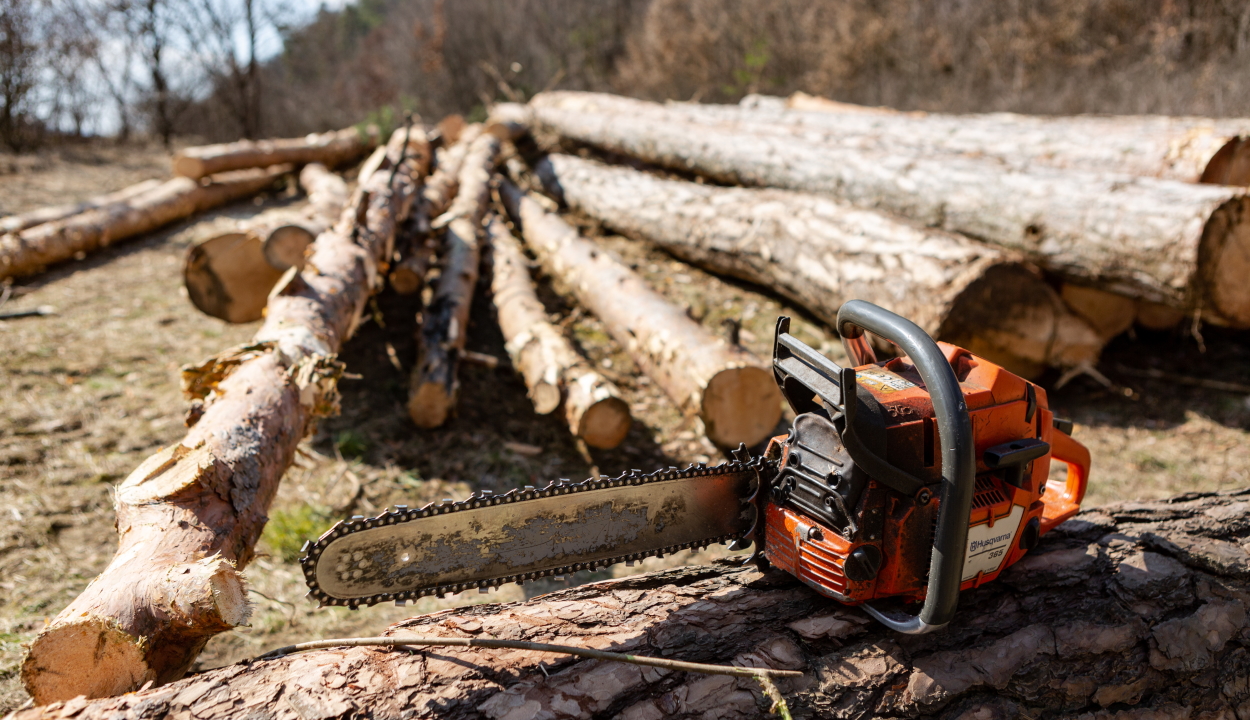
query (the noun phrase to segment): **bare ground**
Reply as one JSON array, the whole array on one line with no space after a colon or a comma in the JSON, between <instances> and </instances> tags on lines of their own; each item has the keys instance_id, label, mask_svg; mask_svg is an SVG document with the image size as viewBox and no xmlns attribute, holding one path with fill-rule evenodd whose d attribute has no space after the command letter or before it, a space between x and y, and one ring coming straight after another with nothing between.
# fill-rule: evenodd
<instances>
[{"instance_id":1,"label":"bare ground","mask_svg":"<svg viewBox=\"0 0 1250 720\"><path fill-rule=\"evenodd\" d=\"M234 326L200 315L184 297L180 269L196 224L185 223L18 284L5 311L52 304L57 315L0 322L0 713L26 701L16 674L26 642L104 566L115 550L111 489L149 453L182 437L185 403L178 390L178 367L250 338L255 325ZM479 594L423 601L414 608L316 609L301 599L305 589L295 556L300 543L343 515L372 513L387 506L463 497L479 486L501 490L555 479L720 459L720 455L608 338L599 324L544 284L544 299L591 360L622 386L637 422L621 449L586 453L576 447L557 417L534 415L521 381L506 370L466 365L459 414L443 429L421 433L409 421L402 405L413 353L416 301L387 292L378 297L373 318L342 351L349 370L362 378L343 380L343 415L324 421L283 483L259 558L246 569L257 610L251 627L213 640L199 662L209 668L297 640L374 633L395 619L478 600ZM1205 353L1187 333L1122 336L1108 349L1100 368L1114 388L1083 377L1049 394L1053 408L1077 422L1077 435L1095 457L1089 503L1128 498L1155 498L1190 491L1250 485L1250 402L1245 394L1141 377L1139 370L1250 385L1250 335L1205 329ZM791 314L801 339L839 358L837 339L801 313L759 289L709 276L654 250L589 229L602 245L621 255L663 293L717 333L727 318L742 320L742 342L763 359L769 352L776 315ZM11 213L42 204L74 200L165 173L167 158L158 149L104 150L86 156L65 152L46 160L5 159L16 172L0 176L0 209ZM488 301L479 295L470 329L470 350L505 357ZM694 558L684 555L570 578L567 583L707 559L725 553L714 549ZM247 215L261 208L245 202L204 218ZM520 598L521 589L513 585L481 599ZM553 582L525 590L531 594L560 586ZM271 196L263 206L290 201Z\"/></svg>"}]
</instances>

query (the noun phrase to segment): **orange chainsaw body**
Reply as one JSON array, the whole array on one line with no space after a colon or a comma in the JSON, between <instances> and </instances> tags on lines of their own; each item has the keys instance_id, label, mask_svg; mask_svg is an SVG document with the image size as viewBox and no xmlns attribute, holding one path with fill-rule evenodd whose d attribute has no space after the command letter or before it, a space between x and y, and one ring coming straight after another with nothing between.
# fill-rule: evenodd
<instances>
[{"instance_id":1,"label":"orange chainsaw body","mask_svg":"<svg viewBox=\"0 0 1250 720\"><path fill-rule=\"evenodd\" d=\"M765 456L779 463L779 471L763 509L765 518L762 548L766 560L827 596L853 605L889 596L917 602L925 598L941 495L942 455L933 402L916 367L906 356L854 367L860 408L859 436L872 439L877 456L925 484L911 496L890 487L855 464L845 446L830 437L832 424L818 412L797 418L792 433L771 440ZM1071 423L1056 422L1041 388L962 348L939 342L938 346L956 376L972 425L976 459L975 481L960 590L993 580L1034 546L1039 537L1076 513L1084 494L1090 465L1089 451L1069 435ZM853 485L858 472L858 486L834 499L832 487ZM1051 479L1051 465L1056 462L1066 465L1067 474Z\"/></svg>"}]
</instances>

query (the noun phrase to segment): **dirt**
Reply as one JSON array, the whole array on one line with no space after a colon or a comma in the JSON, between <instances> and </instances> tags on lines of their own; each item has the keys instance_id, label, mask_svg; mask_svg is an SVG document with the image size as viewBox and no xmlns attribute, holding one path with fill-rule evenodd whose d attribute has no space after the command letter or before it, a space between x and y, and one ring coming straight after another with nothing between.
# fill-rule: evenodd
<instances>
[{"instance_id":1,"label":"dirt","mask_svg":"<svg viewBox=\"0 0 1250 720\"><path fill-rule=\"evenodd\" d=\"M17 675L25 643L102 569L115 549L111 492L150 453L183 437L186 403L178 390L178 367L249 339L256 325L233 326L197 313L181 289L181 264L202 223L224 216L241 217L292 199L266 196L90 256L14 286L6 311L51 304L57 314L0 322L0 714L26 701ZM523 597L516 585L488 594L422 600L415 608L317 609L303 600L304 584L294 557L301 541L344 516L464 496L478 488L506 489L564 478L719 460L723 457L607 336L601 325L543 280L543 300L592 362L622 387L636 422L623 446L610 452L578 448L556 415L536 416L519 379L507 367L463 366L460 411L445 427L424 433L411 424L403 407L419 298L386 291L377 297L371 318L341 354L352 377L341 384L343 413L322 423L284 480L258 559L245 570L256 607L251 626L211 641L196 667L214 667L298 640L376 633L394 620L446 606ZM1204 328L1205 353L1192 333L1125 335L1109 346L1099 367L1112 386L1084 376L1057 390L1055 374L1041 380L1057 413L1076 422L1076 437L1089 446L1095 460L1088 502L1168 496L1191 490L1228 489L1250 485L1250 404L1246 393L1178 383L1174 378L1250 384L1250 335ZM789 313L800 338L837 360L844 357L835 337L800 311L757 288L716 278L638 243L586 230L715 333L728 318L742 321L742 344L762 358L769 357L774 318ZM167 155L155 148L103 149L82 156L67 152L40 160L11 160L20 172L0 176L4 212L78 199L166 172ZM479 292L469 330L469 350L506 358L488 300ZM723 548L567 578L564 585L723 556ZM563 585L553 582L525 587L531 595ZM1142 371L1174 379L1142 378Z\"/></svg>"}]
</instances>

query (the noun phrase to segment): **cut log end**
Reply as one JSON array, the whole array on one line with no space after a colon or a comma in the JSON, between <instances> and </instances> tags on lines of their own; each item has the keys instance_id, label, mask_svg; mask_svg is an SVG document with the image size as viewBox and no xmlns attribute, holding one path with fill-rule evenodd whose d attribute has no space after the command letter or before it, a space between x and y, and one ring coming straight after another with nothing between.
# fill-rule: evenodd
<instances>
[{"instance_id":1,"label":"cut log end","mask_svg":"<svg viewBox=\"0 0 1250 720\"><path fill-rule=\"evenodd\" d=\"M1185 316L1184 312L1167 305L1139 300L1136 313L1136 323L1147 330L1162 331L1171 330L1181 323Z\"/></svg>"},{"instance_id":2,"label":"cut log end","mask_svg":"<svg viewBox=\"0 0 1250 720\"><path fill-rule=\"evenodd\" d=\"M189 297L194 305L204 313L231 323L245 323L261 319L270 291L282 275L282 271L274 268L266 261L261 240L249 234L241 233L228 233L208 239L190 249L184 271L184 278Z\"/></svg>"},{"instance_id":3,"label":"cut log end","mask_svg":"<svg viewBox=\"0 0 1250 720\"><path fill-rule=\"evenodd\" d=\"M1213 155L1197 181L1206 184L1233 185L1250 185L1250 138L1238 136L1229 140Z\"/></svg>"},{"instance_id":4,"label":"cut log end","mask_svg":"<svg viewBox=\"0 0 1250 720\"><path fill-rule=\"evenodd\" d=\"M712 377L703 393L700 415L704 423L707 437L719 447L732 448L744 442L748 447L756 445L770 436L781 417L781 395L772 374L756 366L724 369Z\"/></svg>"},{"instance_id":5,"label":"cut log end","mask_svg":"<svg viewBox=\"0 0 1250 720\"><path fill-rule=\"evenodd\" d=\"M1064 284L1061 290L1061 296L1068 307L1088 323L1104 340L1108 341L1131 327L1137 314L1137 300L1093 288L1069 284Z\"/></svg>"},{"instance_id":6,"label":"cut log end","mask_svg":"<svg viewBox=\"0 0 1250 720\"><path fill-rule=\"evenodd\" d=\"M265 259L271 267L279 271L284 271L292 267L303 268L306 250L316 238L309 229L299 225L287 224L273 229L264 241L262 249Z\"/></svg>"},{"instance_id":7,"label":"cut log end","mask_svg":"<svg viewBox=\"0 0 1250 720\"><path fill-rule=\"evenodd\" d=\"M583 412L576 430L576 435L592 447L600 449L611 449L620 445L628 434L632 424L632 419L628 404L618 397L608 397L593 403Z\"/></svg>"},{"instance_id":8,"label":"cut log end","mask_svg":"<svg viewBox=\"0 0 1250 720\"><path fill-rule=\"evenodd\" d=\"M554 412L559 406L561 402L561 393L559 387L550 383L539 381L529 391L529 396L537 414L544 415Z\"/></svg>"},{"instance_id":9,"label":"cut log end","mask_svg":"<svg viewBox=\"0 0 1250 720\"><path fill-rule=\"evenodd\" d=\"M218 555L195 562L176 565L166 571L162 594L169 598L171 607L177 616L175 624L184 626L190 633L196 636L226 631L246 624L251 616L251 609L244 580L233 564Z\"/></svg>"},{"instance_id":10,"label":"cut log end","mask_svg":"<svg viewBox=\"0 0 1250 720\"><path fill-rule=\"evenodd\" d=\"M179 155L174 158L172 165L173 173L176 176L187 177L195 179L201 178L208 174L205 164L200 158L183 155Z\"/></svg>"},{"instance_id":11,"label":"cut log end","mask_svg":"<svg viewBox=\"0 0 1250 720\"><path fill-rule=\"evenodd\" d=\"M107 697L135 690L156 676L145 660L144 640L124 632L113 619L92 615L88 615L68 622L59 623L47 629L34 640L22 668L22 682L37 705L68 700L81 695L91 698Z\"/></svg>"},{"instance_id":12,"label":"cut log end","mask_svg":"<svg viewBox=\"0 0 1250 720\"><path fill-rule=\"evenodd\" d=\"M445 385L439 382L425 382L414 388L410 394L407 407L410 417L417 426L424 429L430 429L438 427L445 423L449 416L454 405L454 398L448 391Z\"/></svg>"},{"instance_id":13,"label":"cut log end","mask_svg":"<svg viewBox=\"0 0 1250 720\"><path fill-rule=\"evenodd\" d=\"M1206 265L1210 273L1208 292L1210 304L1217 315L1234 327L1243 328L1250 327L1250 265L1250 198L1242 198L1225 205L1220 212L1228 214L1228 220L1219 224L1228 229L1218 237L1208 237L1210 260Z\"/></svg>"}]
</instances>

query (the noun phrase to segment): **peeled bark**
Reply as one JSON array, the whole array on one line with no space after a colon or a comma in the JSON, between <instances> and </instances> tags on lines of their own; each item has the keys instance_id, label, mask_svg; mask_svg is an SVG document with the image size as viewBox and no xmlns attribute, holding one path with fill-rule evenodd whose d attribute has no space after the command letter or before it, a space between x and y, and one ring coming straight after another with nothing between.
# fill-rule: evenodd
<instances>
[{"instance_id":1,"label":"peeled bark","mask_svg":"<svg viewBox=\"0 0 1250 720\"><path fill-rule=\"evenodd\" d=\"M129 199L158 187L162 181L158 179L149 179L114 192L93 197L81 202L41 208L0 218L0 234L17 232L40 224L57 221L83 212Z\"/></svg>"},{"instance_id":2,"label":"peeled bark","mask_svg":"<svg viewBox=\"0 0 1250 720\"><path fill-rule=\"evenodd\" d=\"M319 163L332 167L355 160L363 156L378 143L374 132L364 133L352 127L341 130L311 135L301 138L238 142L186 148L174 155L173 174L196 179L223 171L261 167L284 163L300 164Z\"/></svg>"},{"instance_id":3,"label":"peeled bark","mask_svg":"<svg viewBox=\"0 0 1250 720\"><path fill-rule=\"evenodd\" d=\"M912 320L935 338L959 344L1021 375L1035 376L1048 366L1068 367L1096 362L1103 342L1090 327L1065 309L1057 294L1031 269L1000 250L948 232L921 228L873 211L855 209L822 196L783 190L728 188L664 179L645 173L564 155L552 155L539 166L539 176L558 185L558 193L573 208L626 235L652 242L681 258L709 270L765 286L807 309L832 328L842 302L856 298L873 302Z\"/></svg>"},{"instance_id":4,"label":"peeled bark","mask_svg":"<svg viewBox=\"0 0 1250 720\"><path fill-rule=\"evenodd\" d=\"M766 186L826 194L857 206L878 209L1024 253L1029 260L1071 281L1132 297L1200 311L1206 320L1250 328L1250 240L1250 200L1241 189L1112 174L1078 172L1035 166L1025 173L992 160L954 155L931 156L898 148L872 150L816 141L793 134L744 132L721 123L674 123L663 106L596 95L542 94L530 103L535 118L543 127L569 138L662 165L695 172L731 184Z\"/></svg>"},{"instance_id":5,"label":"peeled bark","mask_svg":"<svg viewBox=\"0 0 1250 720\"><path fill-rule=\"evenodd\" d=\"M160 685L181 677L210 637L245 622L249 611L240 570L250 561L279 482L314 419L337 410L336 383L343 368L334 355L358 323L369 295L380 287L377 266L390 252L396 225L407 214L428 161L428 143L417 129L394 181L389 166L399 161L404 139L399 131L384 167L364 182L364 189L334 229L321 234L314 246L309 270L294 272L270 301L267 318L251 344L226 351L183 372L184 392L194 399L187 437L149 457L119 486L116 499L120 548L107 568L33 640L22 668L23 683L37 704L62 701L81 695L95 697L133 691L151 680Z\"/></svg>"},{"instance_id":6,"label":"peeled bark","mask_svg":"<svg viewBox=\"0 0 1250 720\"><path fill-rule=\"evenodd\" d=\"M433 428L443 424L454 409L459 388L458 373L459 355L464 349L471 305L479 273L482 224L490 197L489 183L499 149L499 140L492 135L482 134L472 141L461 166L457 181L459 189L449 210L441 216L441 222L446 222L442 243L442 269L430 303L424 310L419 334L418 357L411 376L407 406L410 416L420 428Z\"/></svg>"},{"instance_id":7,"label":"peeled bark","mask_svg":"<svg viewBox=\"0 0 1250 720\"><path fill-rule=\"evenodd\" d=\"M781 416L781 396L767 365L741 347L728 345L723 338L716 337L646 285L645 281L609 253L579 235L575 229L508 182L500 182L500 198L545 270L573 292L581 304L600 318L608 332L684 412L701 418L707 437L718 446L732 448L743 442L750 447L769 437Z\"/></svg>"},{"instance_id":8,"label":"peeled bark","mask_svg":"<svg viewBox=\"0 0 1250 720\"><path fill-rule=\"evenodd\" d=\"M189 216L265 190L290 171L291 166L275 166L262 170L247 170L215 176L205 183L185 178L175 178L129 198L56 221L37 225L19 233L0 236L0 279L35 274L52 264L75 258L122 240L146 233Z\"/></svg>"},{"instance_id":9,"label":"peeled bark","mask_svg":"<svg viewBox=\"0 0 1250 720\"><path fill-rule=\"evenodd\" d=\"M1250 491L1190 495L1158 502L1131 502L1089 510L1044 536L1038 547L996 581L962 593L953 623L932 635L906 636L887 630L856 608L843 606L783 574L716 567L689 567L591 584L516 603L478 605L416 617L391 626L386 635L493 637L563 644L688 661L800 670L804 677L775 681L795 718L1079 718L1083 720L1233 720L1250 707L1250 655L1244 637L1250 625L1250 553L1243 547ZM13 720L266 717L295 720L367 714L374 718L438 717L446 720L619 717L629 720L740 719L768 717L769 703L754 680L693 674L527 651L457 648L403 649L343 647L218 668L166 687L105 700L72 702L18 712Z\"/></svg>"},{"instance_id":10,"label":"peeled bark","mask_svg":"<svg viewBox=\"0 0 1250 720\"><path fill-rule=\"evenodd\" d=\"M536 293L530 274L528 261L520 245L500 219L495 217L488 222L487 233L493 252L492 294L498 321L513 365L523 377L536 413L548 414L563 406L565 418L572 433L592 447L608 449L618 446L627 435L632 423L629 406L621 397L616 386L590 367L560 330L551 323Z\"/></svg>"}]
</instances>

